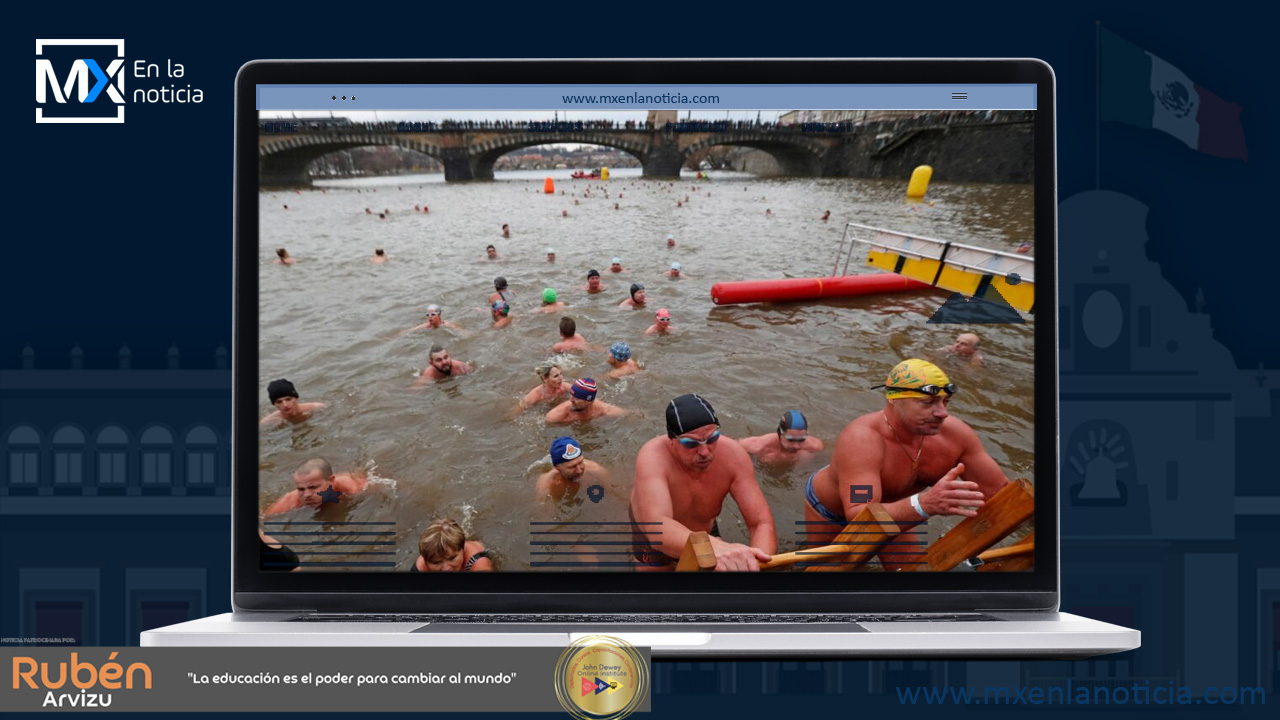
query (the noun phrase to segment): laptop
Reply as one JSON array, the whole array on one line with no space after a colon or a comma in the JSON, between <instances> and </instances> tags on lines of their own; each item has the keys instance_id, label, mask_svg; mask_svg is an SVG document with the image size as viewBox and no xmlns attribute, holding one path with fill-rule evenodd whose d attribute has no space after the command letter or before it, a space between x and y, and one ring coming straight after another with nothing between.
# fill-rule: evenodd
<instances>
[{"instance_id":1,"label":"laptop","mask_svg":"<svg viewBox=\"0 0 1280 720\"><path fill-rule=\"evenodd\" d=\"M609 634L652 649L654 657L1083 657L1138 648L1138 631L1059 612L1055 95L1053 70L1038 60L765 60L256 61L237 74L235 130L235 292L232 613L142 632L142 646L562 646L584 635Z\"/></svg>"}]
</instances>

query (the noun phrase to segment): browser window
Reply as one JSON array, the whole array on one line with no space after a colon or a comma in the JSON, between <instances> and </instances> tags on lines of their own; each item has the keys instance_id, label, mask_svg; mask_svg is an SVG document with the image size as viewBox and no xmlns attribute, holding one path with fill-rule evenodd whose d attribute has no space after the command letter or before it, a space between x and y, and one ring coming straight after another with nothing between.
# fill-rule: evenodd
<instances>
[{"instance_id":1,"label":"browser window","mask_svg":"<svg viewBox=\"0 0 1280 720\"><path fill-rule=\"evenodd\" d=\"M701 548L704 566L729 571L1032 571L1035 267L1033 188L1034 85L259 86L259 476L262 572L649 572L674 570ZM1112 490L1101 482L1073 490L1086 502L1107 503Z\"/></svg>"}]
</instances>

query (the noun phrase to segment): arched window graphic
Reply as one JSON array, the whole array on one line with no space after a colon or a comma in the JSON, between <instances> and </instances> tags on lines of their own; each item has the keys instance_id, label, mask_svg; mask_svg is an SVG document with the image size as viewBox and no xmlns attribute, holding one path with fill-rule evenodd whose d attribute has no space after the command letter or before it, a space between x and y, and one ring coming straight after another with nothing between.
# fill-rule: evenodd
<instances>
[{"instance_id":1,"label":"arched window graphic","mask_svg":"<svg viewBox=\"0 0 1280 720\"><path fill-rule=\"evenodd\" d=\"M170 486L172 482L172 452L173 436L166 428L153 426L146 429L139 438L142 452L142 484L144 488L154 488Z\"/></svg>"},{"instance_id":2,"label":"arched window graphic","mask_svg":"<svg viewBox=\"0 0 1280 720\"><path fill-rule=\"evenodd\" d=\"M98 466L97 484L101 488L123 488L127 483L127 467L128 435L120 426L111 425L100 430L96 438Z\"/></svg>"},{"instance_id":3,"label":"arched window graphic","mask_svg":"<svg viewBox=\"0 0 1280 720\"><path fill-rule=\"evenodd\" d=\"M186 482L189 487L214 487L216 477L217 435L210 427L201 425L191 429L187 434L185 440L186 466Z\"/></svg>"},{"instance_id":4,"label":"arched window graphic","mask_svg":"<svg viewBox=\"0 0 1280 720\"><path fill-rule=\"evenodd\" d=\"M41 440L38 431L28 425L22 425L13 429L7 437L8 465L8 482L10 486L23 486L34 487L38 484L39 474L39 453Z\"/></svg>"},{"instance_id":5,"label":"arched window graphic","mask_svg":"<svg viewBox=\"0 0 1280 720\"><path fill-rule=\"evenodd\" d=\"M79 429L70 426L65 426L55 431L52 437L54 466L54 486L83 485L84 450L85 438L83 433Z\"/></svg>"}]
</instances>

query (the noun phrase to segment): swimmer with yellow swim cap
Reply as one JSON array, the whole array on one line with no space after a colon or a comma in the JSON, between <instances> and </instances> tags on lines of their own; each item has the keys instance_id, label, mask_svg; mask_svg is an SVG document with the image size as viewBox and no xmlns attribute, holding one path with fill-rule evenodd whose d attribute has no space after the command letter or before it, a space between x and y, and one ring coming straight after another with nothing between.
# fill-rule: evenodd
<instances>
[{"instance_id":1,"label":"swimmer with yellow swim cap","mask_svg":"<svg viewBox=\"0 0 1280 720\"><path fill-rule=\"evenodd\" d=\"M885 391L885 408L853 419L839 434L831 464L811 475L805 489L805 519L809 521L807 541L826 545L870 502L880 503L904 530L934 515L973 517L984 502L1009 481L984 448L977 434L963 421L950 415L949 404L959 390L940 367L915 357L899 363L890 370L883 384L874 387ZM886 569L895 570L919 560L918 556L882 553L879 558ZM904 536L895 542L918 541L918 536Z\"/></svg>"}]
</instances>

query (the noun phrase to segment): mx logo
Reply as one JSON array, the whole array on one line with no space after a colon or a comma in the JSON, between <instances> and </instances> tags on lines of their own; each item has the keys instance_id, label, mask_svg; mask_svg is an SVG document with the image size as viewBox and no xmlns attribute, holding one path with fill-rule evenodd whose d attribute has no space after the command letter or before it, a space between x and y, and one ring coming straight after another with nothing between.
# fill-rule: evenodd
<instances>
[{"instance_id":1,"label":"mx logo","mask_svg":"<svg viewBox=\"0 0 1280 720\"><path fill-rule=\"evenodd\" d=\"M125 64L123 39L36 39L36 123L124 123L124 92ZM115 57L101 58L102 46L115 46ZM65 77L59 77L58 69L66 69ZM92 48L94 58L85 52L84 48Z\"/></svg>"}]
</instances>

